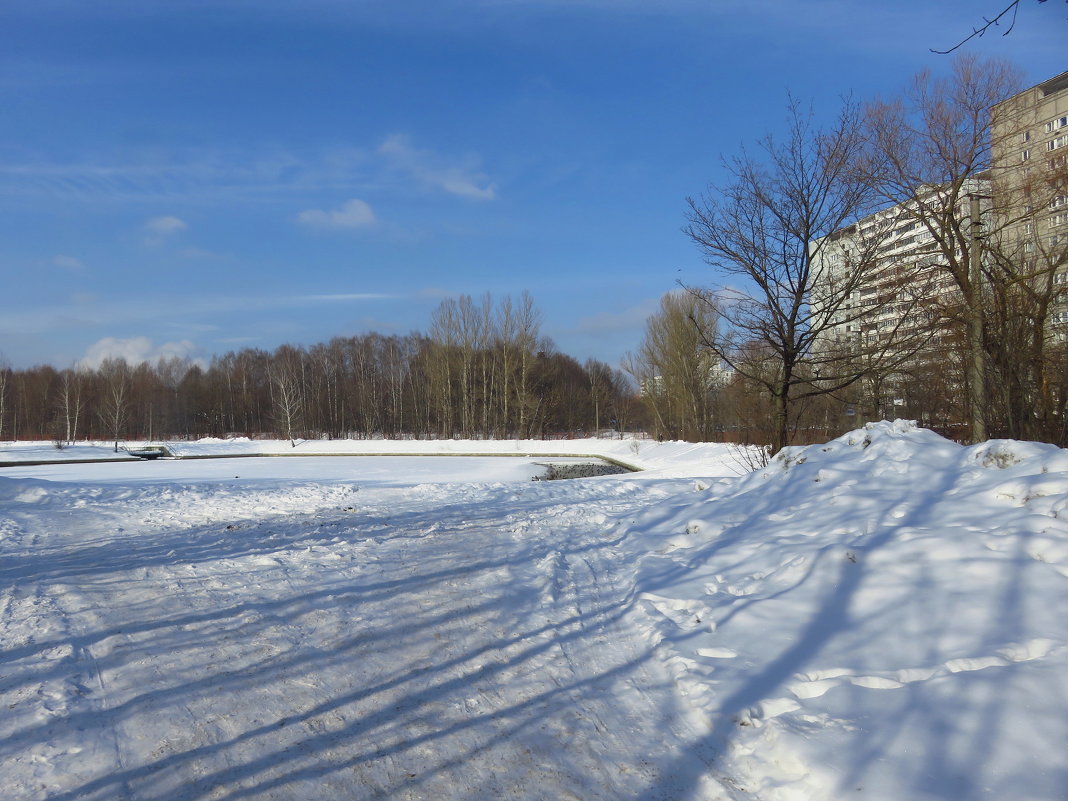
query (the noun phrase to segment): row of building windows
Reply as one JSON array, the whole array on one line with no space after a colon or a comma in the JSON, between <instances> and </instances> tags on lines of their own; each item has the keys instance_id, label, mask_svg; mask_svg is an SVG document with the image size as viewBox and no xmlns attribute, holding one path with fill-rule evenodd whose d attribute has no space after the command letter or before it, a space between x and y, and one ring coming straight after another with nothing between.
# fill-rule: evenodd
<instances>
[{"instance_id":1,"label":"row of building windows","mask_svg":"<svg viewBox=\"0 0 1068 801\"><path fill-rule=\"evenodd\" d=\"M1068 116L1063 116L1045 123L1045 132L1049 134L1068 126ZM1052 151L1068 145L1068 135L1063 135L1046 142L1046 151ZM1030 143L1032 139L1031 132L1028 130L1022 133L1021 139L1022 143L1026 145ZM1031 155L1031 150L1028 146L1021 151L1021 160L1026 161L1030 159Z\"/></svg>"}]
</instances>

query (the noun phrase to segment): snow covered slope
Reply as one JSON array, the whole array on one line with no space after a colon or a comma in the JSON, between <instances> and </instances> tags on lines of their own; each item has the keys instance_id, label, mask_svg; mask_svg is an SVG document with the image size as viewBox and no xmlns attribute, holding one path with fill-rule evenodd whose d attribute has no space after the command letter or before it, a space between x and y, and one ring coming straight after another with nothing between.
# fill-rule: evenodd
<instances>
[{"instance_id":1,"label":"snow covered slope","mask_svg":"<svg viewBox=\"0 0 1068 801\"><path fill-rule=\"evenodd\" d=\"M788 449L766 468L732 484L715 487L697 502L680 496L649 509L636 519L631 547L640 555L633 582L645 614L645 635L658 642L685 697L705 714L705 744L746 791L761 799L1064 799L1068 788L1068 452L1049 446L1004 441L963 448L905 422L874 424L824 445Z\"/></svg>"},{"instance_id":2,"label":"snow covered slope","mask_svg":"<svg viewBox=\"0 0 1068 801\"><path fill-rule=\"evenodd\" d=\"M107 465L69 466L23 478L13 466L0 472L0 783L9 799L180 801L215 799L662 799L1052 801L1068 797L1068 455L1051 446L1007 441L962 448L905 422L874 424L823 445L787 450L762 470L738 478L736 458L716 446L621 443L648 472L562 482L457 482L449 465L386 480L331 459L303 461L298 477L195 478L197 462L172 462L173 478L96 480Z\"/></svg>"}]
</instances>

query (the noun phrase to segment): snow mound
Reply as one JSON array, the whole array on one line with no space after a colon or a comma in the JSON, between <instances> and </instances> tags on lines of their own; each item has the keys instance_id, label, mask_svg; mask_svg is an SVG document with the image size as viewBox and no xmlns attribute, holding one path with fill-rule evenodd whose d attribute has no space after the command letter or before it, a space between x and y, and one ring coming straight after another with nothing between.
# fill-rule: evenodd
<instances>
[{"instance_id":1,"label":"snow mound","mask_svg":"<svg viewBox=\"0 0 1068 801\"><path fill-rule=\"evenodd\" d=\"M1068 452L1046 444L1001 441L964 448L906 421L873 423L827 443L785 449L765 467L736 481L713 500L684 503L677 497L651 512L633 582L639 605L638 624L672 667L679 690L702 706L706 715L706 743L753 796L771 801L801 798L946 799L1063 798L1068 784L1066 703L1068 699L1068 498Z\"/></svg>"}]
</instances>

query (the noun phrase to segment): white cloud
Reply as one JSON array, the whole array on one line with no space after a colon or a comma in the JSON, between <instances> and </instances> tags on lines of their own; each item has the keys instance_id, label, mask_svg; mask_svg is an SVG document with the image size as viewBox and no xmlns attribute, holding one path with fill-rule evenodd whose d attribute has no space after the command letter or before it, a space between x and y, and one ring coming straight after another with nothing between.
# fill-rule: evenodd
<instances>
[{"instance_id":1,"label":"white cloud","mask_svg":"<svg viewBox=\"0 0 1068 801\"><path fill-rule=\"evenodd\" d=\"M81 271L85 269L85 264L79 259L75 257L64 255L58 255L53 258L53 264L64 269L72 271Z\"/></svg>"},{"instance_id":2,"label":"white cloud","mask_svg":"<svg viewBox=\"0 0 1068 801\"><path fill-rule=\"evenodd\" d=\"M408 136L397 134L386 138L378 148L379 154L387 158L392 165L408 173L426 186L457 196L473 200L493 200L496 195L496 189L485 174L478 169L474 159L470 156L462 165L443 165L442 159L430 151L413 147Z\"/></svg>"},{"instance_id":3,"label":"white cloud","mask_svg":"<svg viewBox=\"0 0 1068 801\"><path fill-rule=\"evenodd\" d=\"M318 228L337 229L362 229L375 226L378 222L376 215L370 205L361 199L351 199L346 202L338 209L330 211L311 209L301 212L297 217L297 221L303 224Z\"/></svg>"},{"instance_id":4,"label":"white cloud","mask_svg":"<svg viewBox=\"0 0 1068 801\"><path fill-rule=\"evenodd\" d=\"M198 349L194 343L188 340L164 343L157 346L150 338L142 336L125 339L106 337L96 342L87 349L86 354L78 363L80 367L95 369L106 359L124 359L128 364L155 363L161 358L177 357L191 360Z\"/></svg>"},{"instance_id":5,"label":"white cloud","mask_svg":"<svg viewBox=\"0 0 1068 801\"><path fill-rule=\"evenodd\" d=\"M177 217L168 215L166 216L159 216L149 219L144 225L145 230L152 234L162 237L172 235L187 229L189 224Z\"/></svg>"}]
</instances>

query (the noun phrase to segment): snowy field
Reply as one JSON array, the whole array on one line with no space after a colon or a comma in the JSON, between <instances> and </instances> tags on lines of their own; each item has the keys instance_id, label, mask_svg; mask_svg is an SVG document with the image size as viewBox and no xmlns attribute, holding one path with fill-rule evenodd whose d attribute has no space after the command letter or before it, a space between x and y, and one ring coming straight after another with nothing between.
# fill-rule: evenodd
<instances>
[{"instance_id":1,"label":"snowy field","mask_svg":"<svg viewBox=\"0 0 1068 801\"><path fill-rule=\"evenodd\" d=\"M551 443L556 454L605 454L646 472L560 482L530 482L542 446L528 443L443 443L432 457L339 456L0 467L0 785L3 799L206 801L210 799L628 799L697 799L1064 800L1068 789L1068 453L1050 446L1002 441L965 449L904 423L881 423L826 444L790 450L759 471L740 476L739 459L722 446L594 441ZM415 444L313 443L334 453L414 452ZM285 452L289 444L188 444L191 452ZM530 455L511 459L440 455L488 450Z\"/></svg>"},{"instance_id":2,"label":"snowy field","mask_svg":"<svg viewBox=\"0 0 1068 801\"><path fill-rule=\"evenodd\" d=\"M68 484L103 484L257 482L272 481L282 486L297 481L402 487L422 483L480 483L498 481L529 481L545 472L537 460L526 458L506 458L423 456L312 456L297 458L271 458L267 457L181 460L171 459L118 461L91 465L68 463L0 468L0 477L28 478Z\"/></svg>"}]
</instances>

